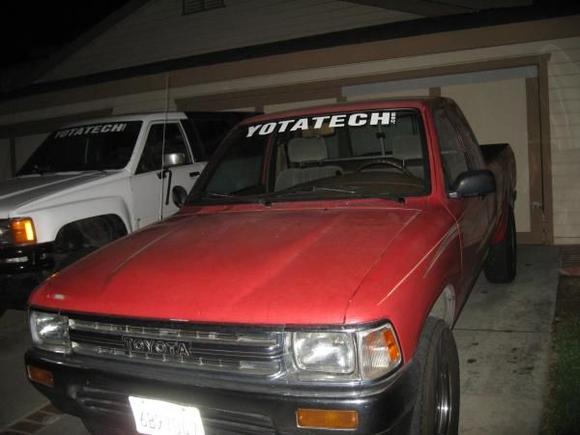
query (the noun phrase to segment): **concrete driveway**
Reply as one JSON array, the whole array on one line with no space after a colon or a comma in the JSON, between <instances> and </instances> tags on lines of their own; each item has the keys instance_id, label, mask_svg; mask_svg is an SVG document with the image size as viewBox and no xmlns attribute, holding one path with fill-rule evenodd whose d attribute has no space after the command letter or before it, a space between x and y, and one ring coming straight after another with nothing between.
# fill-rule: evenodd
<instances>
[{"instance_id":1,"label":"concrete driveway","mask_svg":"<svg viewBox=\"0 0 580 435\"><path fill-rule=\"evenodd\" d=\"M518 274L514 282L506 285L490 284L481 276L456 325L454 331L459 350L461 377L461 405L460 434L528 435L539 433L543 411L543 400L546 393L551 345L551 326L554 315L559 269L559 249L552 247L519 247Z\"/></svg>"},{"instance_id":2,"label":"concrete driveway","mask_svg":"<svg viewBox=\"0 0 580 435\"><path fill-rule=\"evenodd\" d=\"M550 333L554 310L558 277L559 249L550 247L519 247L518 275L514 283L507 285L493 285L480 278L453 332L458 343L461 372L461 411L460 434L519 435L537 434L540 428L548 373L551 340ZM21 354L30 345L23 312L9 311L0 321L0 430L19 430L11 433L34 433L47 435L80 434L87 433L78 419L70 416L56 415L46 408L47 401L29 385L25 378Z\"/></svg>"}]
</instances>

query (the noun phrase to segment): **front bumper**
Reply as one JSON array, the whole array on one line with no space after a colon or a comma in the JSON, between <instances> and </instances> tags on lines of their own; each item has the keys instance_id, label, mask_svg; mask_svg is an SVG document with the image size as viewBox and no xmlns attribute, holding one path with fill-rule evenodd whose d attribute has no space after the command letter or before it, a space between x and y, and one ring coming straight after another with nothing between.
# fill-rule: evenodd
<instances>
[{"instance_id":1,"label":"front bumper","mask_svg":"<svg viewBox=\"0 0 580 435\"><path fill-rule=\"evenodd\" d=\"M89 427L98 428L105 433L133 433L135 428L128 401L129 395L153 398L198 407L207 434L304 434L308 433L331 434L339 431L302 429L297 427L295 414L298 408L357 410L359 415L359 425L357 430L343 430L339 432L357 434L408 434L419 371L412 362L403 367L384 388L371 394L364 390L348 397L321 395L318 389L304 389L294 394L281 393L273 389L269 392L240 391L237 382L225 387L202 387L196 384L195 374L183 369L150 367L143 364L122 363L79 357L66 357L34 349L27 352L25 359L27 364L51 371L54 379L54 388L34 383L35 387L49 398L54 405L65 412L81 417Z\"/></svg>"},{"instance_id":2,"label":"front bumper","mask_svg":"<svg viewBox=\"0 0 580 435\"><path fill-rule=\"evenodd\" d=\"M34 245L16 247L14 246L4 246L0 247L0 306L5 307L21 307L25 305L31 292L50 272L54 270L53 247L53 243L46 243Z\"/></svg>"},{"instance_id":3,"label":"front bumper","mask_svg":"<svg viewBox=\"0 0 580 435\"><path fill-rule=\"evenodd\" d=\"M36 272L49 269L54 267L53 252L53 243L42 243L38 244L21 246L0 246L0 275Z\"/></svg>"}]
</instances>

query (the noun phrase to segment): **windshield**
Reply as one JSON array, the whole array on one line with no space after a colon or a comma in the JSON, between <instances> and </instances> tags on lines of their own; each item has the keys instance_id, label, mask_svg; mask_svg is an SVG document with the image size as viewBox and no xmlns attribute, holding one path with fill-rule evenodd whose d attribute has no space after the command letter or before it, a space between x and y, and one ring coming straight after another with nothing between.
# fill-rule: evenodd
<instances>
[{"instance_id":1,"label":"windshield","mask_svg":"<svg viewBox=\"0 0 580 435\"><path fill-rule=\"evenodd\" d=\"M40 174L52 172L60 172L94 170L120 169L126 166L132 154L141 127L142 121L130 121L126 122L102 123L68 128L55 131L47 138L31 156L17 175Z\"/></svg>"},{"instance_id":2,"label":"windshield","mask_svg":"<svg viewBox=\"0 0 580 435\"><path fill-rule=\"evenodd\" d=\"M422 120L417 110L386 110L348 113L334 113L310 117L279 120L242 126L232 133L218 151L215 159L191 194L190 202L215 202L276 201L294 199L313 199L335 197L387 197L400 200L405 197L426 194L429 188L429 177Z\"/></svg>"}]
</instances>

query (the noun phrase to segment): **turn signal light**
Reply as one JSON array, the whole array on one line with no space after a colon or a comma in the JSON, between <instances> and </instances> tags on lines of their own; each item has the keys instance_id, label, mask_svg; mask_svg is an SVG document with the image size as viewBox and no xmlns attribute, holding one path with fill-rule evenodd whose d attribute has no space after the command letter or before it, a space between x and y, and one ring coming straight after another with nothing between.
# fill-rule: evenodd
<instances>
[{"instance_id":1,"label":"turn signal light","mask_svg":"<svg viewBox=\"0 0 580 435\"><path fill-rule=\"evenodd\" d=\"M401 356L400 352L394 333L391 329L386 329L383 333L384 340L387 346L388 351L391 361L396 361L400 360Z\"/></svg>"},{"instance_id":2,"label":"turn signal light","mask_svg":"<svg viewBox=\"0 0 580 435\"><path fill-rule=\"evenodd\" d=\"M358 412L351 410L333 410L311 409L297 409L296 414L297 426L301 428L324 429L340 429L345 430L357 428L359 423L358 418Z\"/></svg>"},{"instance_id":3,"label":"turn signal light","mask_svg":"<svg viewBox=\"0 0 580 435\"><path fill-rule=\"evenodd\" d=\"M28 377L31 381L50 387L54 387L54 379L53 375L50 371L33 366L27 364L27 371Z\"/></svg>"},{"instance_id":4,"label":"turn signal light","mask_svg":"<svg viewBox=\"0 0 580 435\"><path fill-rule=\"evenodd\" d=\"M12 236L14 244L28 244L36 242L36 237L34 225L32 219L28 218L17 218L10 221Z\"/></svg>"}]
</instances>

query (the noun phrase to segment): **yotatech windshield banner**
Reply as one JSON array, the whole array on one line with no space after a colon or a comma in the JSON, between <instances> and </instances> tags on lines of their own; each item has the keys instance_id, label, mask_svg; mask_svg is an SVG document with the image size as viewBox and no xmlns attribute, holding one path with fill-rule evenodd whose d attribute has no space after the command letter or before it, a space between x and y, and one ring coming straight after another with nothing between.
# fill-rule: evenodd
<instances>
[{"instance_id":1,"label":"yotatech windshield banner","mask_svg":"<svg viewBox=\"0 0 580 435\"><path fill-rule=\"evenodd\" d=\"M392 125L396 123L396 112L386 111L388 112L374 112L362 113L342 114L318 116L293 119L289 119L261 124L257 124L248 126L247 138L256 135L267 135L274 132L279 133L310 130L311 129L319 129L325 126L332 128L338 128L347 126L352 127L361 127L367 125Z\"/></svg>"},{"instance_id":2,"label":"yotatech windshield banner","mask_svg":"<svg viewBox=\"0 0 580 435\"><path fill-rule=\"evenodd\" d=\"M54 136L54 138L63 138L73 136L77 136L93 134L113 133L118 132L123 132L127 126L127 123L106 123L108 124L103 124L75 127L57 131Z\"/></svg>"}]
</instances>

